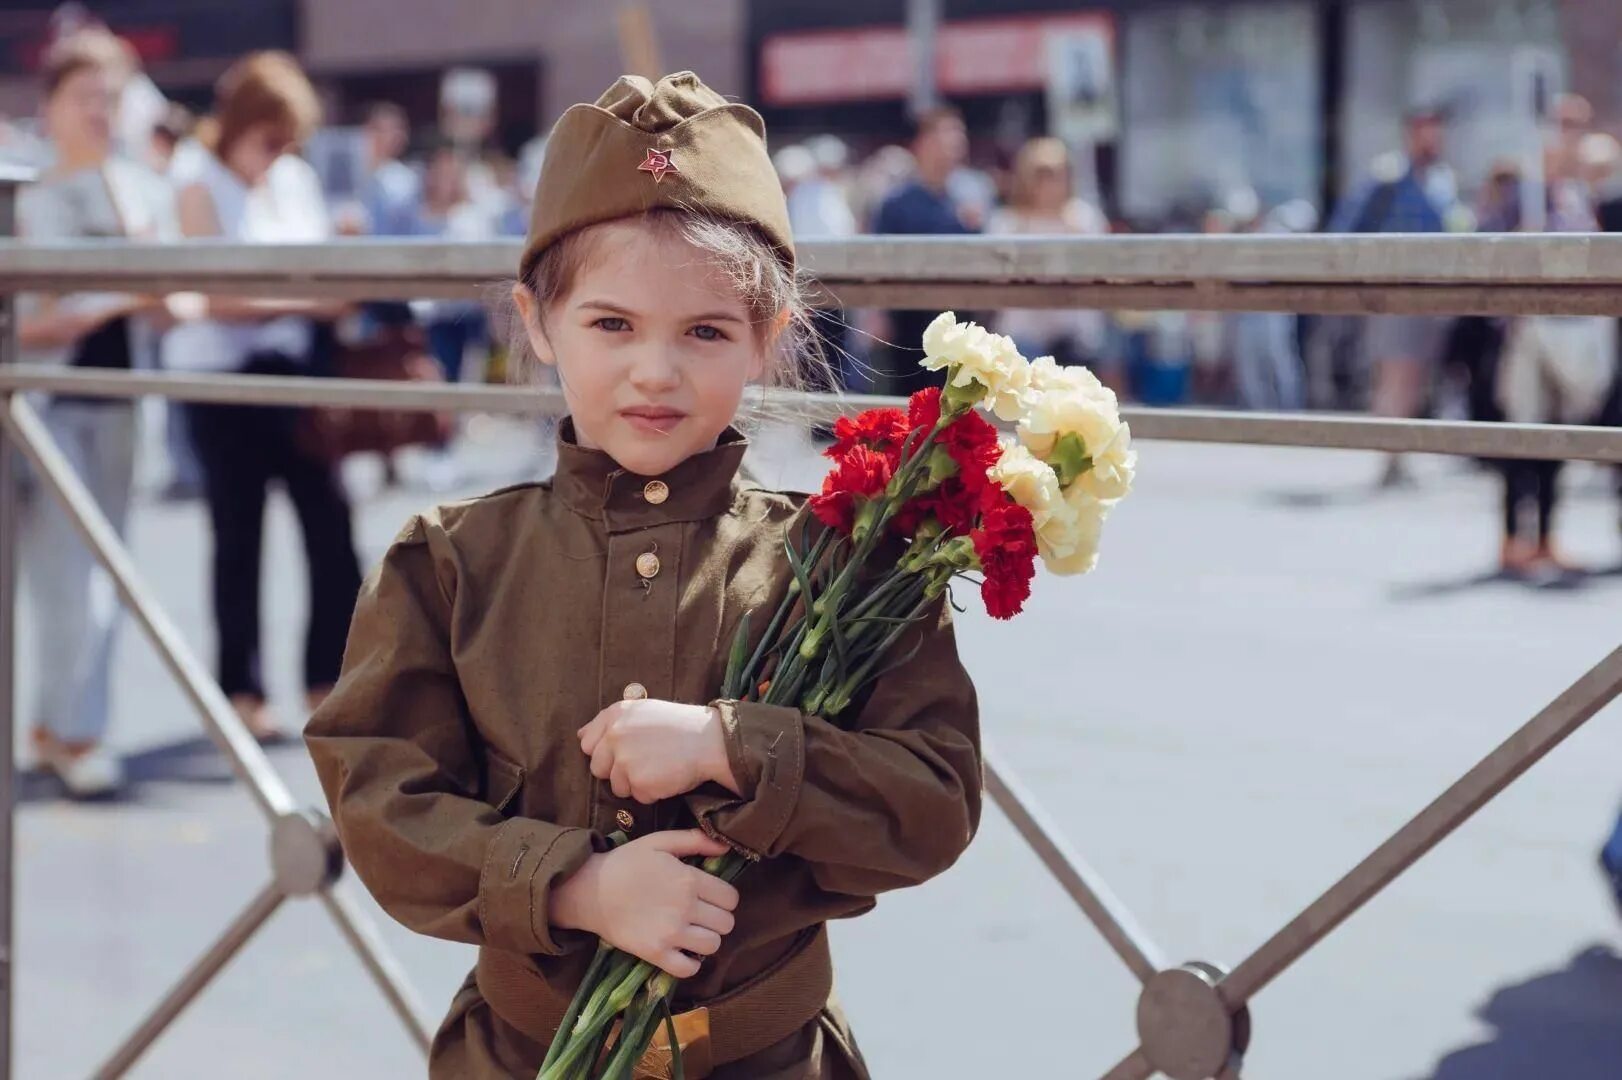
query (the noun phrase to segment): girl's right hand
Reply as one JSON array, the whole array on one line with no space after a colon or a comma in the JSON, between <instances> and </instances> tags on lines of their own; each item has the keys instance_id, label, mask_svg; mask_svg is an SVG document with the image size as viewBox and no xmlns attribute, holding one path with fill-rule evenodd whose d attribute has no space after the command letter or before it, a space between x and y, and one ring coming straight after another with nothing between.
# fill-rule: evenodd
<instances>
[{"instance_id":1,"label":"girl's right hand","mask_svg":"<svg viewBox=\"0 0 1622 1080\"><path fill-rule=\"evenodd\" d=\"M700 970L700 957L713 955L733 928L738 892L732 885L680 860L686 857L722 855L728 847L695 829L652 833L606 853L590 856L583 868L553 889L551 922L562 928L587 930L613 946L653 964L677 978L689 978Z\"/></svg>"}]
</instances>

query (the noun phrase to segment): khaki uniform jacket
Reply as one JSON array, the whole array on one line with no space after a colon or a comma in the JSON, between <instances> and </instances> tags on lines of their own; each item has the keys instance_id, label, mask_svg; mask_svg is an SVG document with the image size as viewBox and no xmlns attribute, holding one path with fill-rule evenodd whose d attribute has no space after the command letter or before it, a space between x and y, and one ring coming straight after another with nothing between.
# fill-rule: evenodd
<instances>
[{"instance_id":1,"label":"khaki uniform jacket","mask_svg":"<svg viewBox=\"0 0 1622 1080\"><path fill-rule=\"evenodd\" d=\"M959 661L946 609L911 642L918 652L879 681L845 719L847 730L794 709L743 703L726 732L741 797L714 785L649 807L616 796L592 776L575 732L605 707L645 688L647 696L689 704L716 698L734 630L745 612L763 629L789 581L784 538L799 535L803 497L753 489L737 477L747 443L734 432L653 483L580 446L565 423L551 483L523 484L412 519L363 586L347 647L342 678L305 733L349 861L385 911L415 931L521 957L538 989L566 1001L579 983L595 940L553 927L548 917L550 891L622 828L633 837L695 823L764 861L741 878L736 929L680 992L679 1007L702 1003L748 983L830 920L865 913L881 891L919 883L946 869L965 850L980 820L981 783L976 693ZM498 1076L498 1052L443 1032L435 1053L464 1055L459 1063L435 1060L433 1075ZM501 1016L475 1024L485 1040L501 1037ZM478 1007L476 980L458 997L458 1011Z\"/></svg>"}]
</instances>

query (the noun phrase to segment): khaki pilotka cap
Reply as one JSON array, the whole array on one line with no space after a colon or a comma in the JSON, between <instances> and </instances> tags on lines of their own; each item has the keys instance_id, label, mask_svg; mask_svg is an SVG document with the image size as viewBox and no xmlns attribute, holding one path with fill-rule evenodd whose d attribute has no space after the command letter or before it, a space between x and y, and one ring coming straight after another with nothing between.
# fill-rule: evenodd
<instances>
[{"instance_id":1,"label":"khaki pilotka cap","mask_svg":"<svg viewBox=\"0 0 1622 1080\"><path fill-rule=\"evenodd\" d=\"M558 119L549 137L534 200L529 231L519 270L521 280L527 280L536 260L549 246L568 233L598 223L662 207L702 211L758 226L792 268L795 255L785 196L767 151L764 121L753 108L726 100L689 70L665 76L655 84L638 75L621 76L594 104L573 105Z\"/></svg>"}]
</instances>

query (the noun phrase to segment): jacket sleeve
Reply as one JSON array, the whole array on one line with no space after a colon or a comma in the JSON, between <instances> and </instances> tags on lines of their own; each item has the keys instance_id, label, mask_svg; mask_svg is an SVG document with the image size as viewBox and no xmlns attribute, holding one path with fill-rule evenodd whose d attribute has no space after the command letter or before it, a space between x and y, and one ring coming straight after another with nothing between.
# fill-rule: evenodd
<instances>
[{"instance_id":1,"label":"jacket sleeve","mask_svg":"<svg viewBox=\"0 0 1622 1080\"><path fill-rule=\"evenodd\" d=\"M349 861L381 906L406 927L432 936L526 953L555 955L587 942L587 935L551 929L548 918L550 889L578 869L595 849L590 831L520 817L506 818L500 808L519 793L522 772L486 751L471 722L450 653L449 631L455 571L445 538L418 519L409 525L362 587L348 641L342 674L330 696L311 719L304 734Z\"/></svg>"},{"instance_id":2,"label":"jacket sleeve","mask_svg":"<svg viewBox=\"0 0 1622 1080\"><path fill-rule=\"evenodd\" d=\"M793 854L809 863L818 883L828 891L863 897L919 883L947 869L968 846L979 824L982 782L976 694L958 655L945 603L937 621L926 629L916 654L879 680L847 729L795 709L747 702L721 702L730 763L744 793L737 797L711 784L686 797L703 828L754 858Z\"/></svg>"}]
</instances>

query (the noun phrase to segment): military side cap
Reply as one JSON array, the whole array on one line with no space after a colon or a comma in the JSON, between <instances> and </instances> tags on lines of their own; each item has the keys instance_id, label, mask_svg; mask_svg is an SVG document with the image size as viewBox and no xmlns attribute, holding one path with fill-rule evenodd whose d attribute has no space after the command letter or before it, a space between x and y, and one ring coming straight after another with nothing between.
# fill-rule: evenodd
<instances>
[{"instance_id":1,"label":"military side cap","mask_svg":"<svg viewBox=\"0 0 1622 1080\"><path fill-rule=\"evenodd\" d=\"M548 140L534 200L529 231L520 267L520 279L527 279L541 253L562 237L581 228L659 208L686 209L758 226L790 267L794 261L793 239L784 194L768 153L763 119L751 107L726 100L689 70L662 77L656 84L636 75L621 76L595 103L573 105L558 119Z\"/></svg>"}]
</instances>

